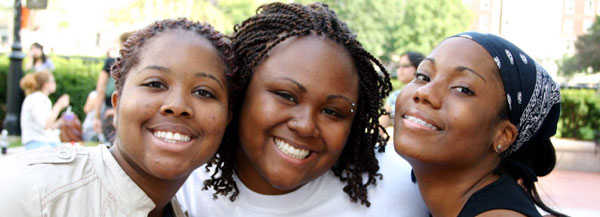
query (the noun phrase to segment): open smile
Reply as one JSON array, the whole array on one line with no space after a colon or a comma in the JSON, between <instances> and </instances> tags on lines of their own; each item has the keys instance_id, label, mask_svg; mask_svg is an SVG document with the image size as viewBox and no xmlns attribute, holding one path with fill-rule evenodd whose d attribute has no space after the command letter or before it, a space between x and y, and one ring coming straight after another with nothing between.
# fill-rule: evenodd
<instances>
[{"instance_id":1,"label":"open smile","mask_svg":"<svg viewBox=\"0 0 600 217\"><path fill-rule=\"evenodd\" d=\"M316 157L316 153L304 147L298 147L298 145L292 144L281 138L273 137L273 141L275 148L280 155L289 162L296 164L304 164L310 161L315 157Z\"/></svg>"},{"instance_id":2,"label":"open smile","mask_svg":"<svg viewBox=\"0 0 600 217\"><path fill-rule=\"evenodd\" d=\"M192 145L195 141L197 137L195 136L180 132L164 130L150 130L154 143L158 148L169 152L183 152L188 150Z\"/></svg>"},{"instance_id":3,"label":"open smile","mask_svg":"<svg viewBox=\"0 0 600 217\"><path fill-rule=\"evenodd\" d=\"M412 128L422 129L429 130L439 131L442 129L441 128L437 126L431 121L419 116L419 115L406 114L401 116L403 120L403 121L407 127Z\"/></svg>"}]
</instances>

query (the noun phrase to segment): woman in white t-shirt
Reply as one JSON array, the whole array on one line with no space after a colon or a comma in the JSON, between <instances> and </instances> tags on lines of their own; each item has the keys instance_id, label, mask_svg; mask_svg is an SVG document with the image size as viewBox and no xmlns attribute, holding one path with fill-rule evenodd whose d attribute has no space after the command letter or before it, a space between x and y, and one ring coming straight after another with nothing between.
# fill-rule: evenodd
<instances>
[{"instance_id":1,"label":"woman in white t-shirt","mask_svg":"<svg viewBox=\"0 0 600 217\"><path fill-rule=\"evenodd\" d=\"M411 183L409 165L393 153L381 153L389 137L378 134L381 127L377 119L383 113L382 102L391 88L388 74L379 61L366 51L347 27L326 5L318 3L308 5L273 3L260 6L258 14L245 20L233 33L232 42L236 54L235 63L239 68L234 73L236 102L244 102L233 107L233 119L216 157L206 168L197 169L188 179L179 193L179 198L192 216L284 216L288 217L315 216L428 216L415 184Z\"/></svg>"},{"instance_id":2,"label":"woman in white t-shirt","mask_svg":"<svg viewBox=\"0 0 600 217\"><path fill-rule=\"evenodd\" d=\"M69 105L69 96L65 94L58 99L53 107L48 96L56 91L56 83L52 74L48 71L40 71L27 74L21 79L20 84L21 88L25 91L26 97L22 105L20 121L21 125L21 140L27 150L47 146L57 146L60 142L59 133L58 129L61 123L58 117L62 109Z\"/></svg>"}]
</instances>

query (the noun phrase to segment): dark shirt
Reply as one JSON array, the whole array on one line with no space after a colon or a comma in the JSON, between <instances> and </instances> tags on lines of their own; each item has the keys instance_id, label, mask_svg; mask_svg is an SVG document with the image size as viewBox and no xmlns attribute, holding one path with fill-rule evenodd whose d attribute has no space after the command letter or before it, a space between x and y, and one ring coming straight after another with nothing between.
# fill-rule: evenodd
<instances>
[{"instance_id":1,"label":"dark shirt","mask_svg":"<svg viewBox=\"0 0 600 217\"><path fill-rule=\"evenodd\" d=\"M108 78L105 90L105 104L108 108L112 108L111 96L112 94L115 90L115 81L110 74L111 68L111 67L115 62L116 58L110 58L110 57L105 60L104 65L102 70L107 73L108 73Z\"/></svg>"},{"instance_id":2,"label":"dark shirt","mask_svg":"<svg viewBox=\"0 0 600 217\"><path fill-rule=\"evenodd\" d=\"M502 175L499 179L476 192L469 198L458 216L461 217L472 217L487 211L498 209L503 209L515 211L530 217L541 217L529 195L524 191L522 187L518 185L514 179L506 175Z\"/></svg>"}]
</instances>

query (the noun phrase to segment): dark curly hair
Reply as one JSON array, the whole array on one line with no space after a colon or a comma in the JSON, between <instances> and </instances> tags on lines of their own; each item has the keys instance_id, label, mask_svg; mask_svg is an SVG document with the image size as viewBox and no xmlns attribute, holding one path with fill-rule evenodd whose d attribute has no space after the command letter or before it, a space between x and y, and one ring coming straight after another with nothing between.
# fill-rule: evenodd
<instances>
[{"instance_id":1,"label":"dark curly hair","mask_svg":"<svg viewBox=\"0 0 600 217\"><path fill-rule=\"evenodd\" d=\"M162 32L179 29L186 31L192 31L209 40L213 46L217 49L226 66L225 73L231 100L231 92L235 90L230 79L236 69L233 63L234 55L230 41L226 36L216 30L209 24L187 20L186 18L180 18L178 19L168 19L157 21L135 32L129 36L123 44L123 47L120 51L120 55L111 67L111 76L115 79L117 92L121 92L127 76L127 73L138 63L140 52L145 43ZM230 109L233 107L233 101L229 100Z\"/></svg>"},{"instance_id":2,"label":"dark curly hair","mask_svg":"<svg viewBox=\"0 0 600 217\"><path fill-rule=\"evenodd\" d=\"M350 55L358 72L360 80L359 85L359 97L357 105L357 112L351 127L351 131L343 152L332 168L333 173L342 181L347 183L343 190L349 195L351 202L358 202L369 207L367 187L372 184L376 184L376 179L383 176L378 173L379 167L378 162L375 156L375 148L381 152L385 151L385 145L389 139L389 135L380 135L381 126L378 119L384 112L382 108L383 101L391 89L391 85L388 72L380 62L363 48L346 24L338 19L334 11L330 10L326 4L316 3L305 6L300 4L271 3L260 6L257 10L257 14L243 21L241 25L236 25L232 38L232 46L236 54L235 63L240 69L234 75L234 81L241 89L236 92L234 101L242 103L252 76L252 69L267 59L270 50L289 38L306 36L311 34L324 35L344 47ZM233 178L234 170L236 166L236 151L239 147L238 135L240 106L236 105L234 109L234 119L228 127L225 138L232 140L220 147L216 159L208 163L206 170L210 171L210 167L215 167L212 176L204 182L204 189L212 188L216 192L212 195L216 198L218 194L227 196L231 192L230 200L234 201L239 193L237 186ZM366 172L368 179L364 181L363 176ZM376 65L380 73L374 68Z\"/></svg>"}]
</instances>

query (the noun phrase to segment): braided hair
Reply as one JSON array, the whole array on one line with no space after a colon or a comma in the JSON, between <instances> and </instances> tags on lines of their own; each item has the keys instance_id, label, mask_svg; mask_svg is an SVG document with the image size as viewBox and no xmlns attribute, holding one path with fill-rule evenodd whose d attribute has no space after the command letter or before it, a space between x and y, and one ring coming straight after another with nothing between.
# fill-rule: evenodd
<instances>
[{"instance_id":1,"label":"braided hair","mask_svg":"<svg viewBox=\"0 0 600 217\"><path fill-rule=\"evenodd\" d=\"M311 34L324 35L344 47L349 53L358 72L359 78L359 98L357 104L357 112L351 127L351 131L343 152L332 168L333 173L347 184L343 189L349 196L352 202L359 202L366 206L370 206L367 196L367 187L372 184L376 184L376 177L381 179L382 175L378 173L379 167L375 154L376 148L381 152L385 151L385 145L389 139L389 135L380 135L380 130L384 129L379 123L378 119L384 112L382 104L391 89L391 85L388 72L378 60L365 50L344 22L338 19L334 11L330 10L326 4L316 3L304 6L300 4L271 3L260 6L257 10L257 14L235 26L232 38L232 46L236 54L235 63L240 69L233 75L235 85L241 88L234 93L234 101L242 102L253 74L253 69L267 59L270 50L289 38L306 36ZM218 194L226 196L231 193L230 200L234 201L239 193L237 186L233 178L236 161L236 151L239 147L238 133L240 104L233 108L234 118L228 127L225 138L231 140L220 147L214 160L208 163L206 170L210 171L210 167L215 167L210 179L204 181L204 190L211 188L216 192L212 195L216 198ZM362 180L365 173L368 180ZM381 74L374 68L376 65Z\"/></svg>"},{"instance_id":2,"label":"braided hair","mask_svg":"<svg viewBox=\"0 0 600 217\"><path fill-rule=\"evenodd\" d=\"M235 70L233 63L234 56L229 39L221 33L215 30L211 25L203 23L191 21L184 18L178 19L168 19L157 21L141 29L127 37L120 52L120 56L111 67L111 76L115 79L117 92L121 93L123 86L125 82L127 73L138 63L141 50L144 44L160 33L178 29L186 31L192 31L205 38L216 48L224 62L226 67L225 78L230 78ZM234 91L230 79L226 79L230 93ZM233 107L232 102L229 107Z\"/></svg>"}]
</instances>

